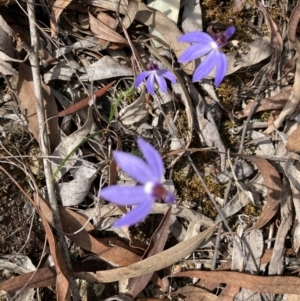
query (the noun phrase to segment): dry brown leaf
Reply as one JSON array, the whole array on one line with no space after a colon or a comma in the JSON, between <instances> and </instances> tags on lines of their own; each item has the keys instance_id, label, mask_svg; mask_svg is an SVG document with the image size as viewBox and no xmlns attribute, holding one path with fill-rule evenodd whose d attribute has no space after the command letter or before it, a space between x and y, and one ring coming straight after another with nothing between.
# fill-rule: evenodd
<instances>
[{"instance_id":1,"label":"dry brown leaf","mask_svg":"<svg viewBox=\"0 0 300 301\"><path fill-rule=\"evenodd\" d=\"M216 300L217 301L233 301L235 296L239 293L240 288L234 285L227 285L222 291L221 293Z\"/></svg>"},{"instance_id":2,"label":"dry brown leaf","mask_svg":"<svg viewBox=\"0 0 300 301\"><path fill-rule=\"evenodd\" d=\"M143 258L148 258L163 251L166 242L168 238L170 225L171 211L171 205L169 208L163 219L151 238L149 246L144 255ZM127 293L131 295L134 298L144 289L152 277L153 273L149 273L136 278L131 279L127 287L129 290Z\"/></svg>"},{"instance_id":3,"label":"dry brown leaf","mask_svg":"<svg viewBox=\"0 0 300 301\"><path fill-rule=\"evenodd\" d=\"M131 25L135 18L136 14L138 11L138 3L135 1L130 1L128 5L127 12L124 17L122 21L122 26L127 29L128 29L130 25Z\"/></svg>"},{"instance_id":4,"label":"dry brown leaf","mask_svg":"<svg viewBox=\"0 0 300 301\"><path fill-rule=\"evenodd\" d=\"M46 268L41 268L33 272L28 273L17 276L10 279L1 283L0 284L0 290L11 291L16 291L22 289L25 284L27 288L37 288L41 287L54 286L56 283L56 273L55 268L51 267L44 267Z\"/></svg>"},{"instance_id":5,"label":"dry brown leaf","mask_svg":"<svg viewBox=\"0 0 300 301\"><path fill-rule=\"evenodd\" d=\"M281 181L280 176L275 168L265 159L260 157L242 155L240 156L250 161L257 166L263 178L264 178L264 182L268 192L266 198L265 197L266 204L263 209L263 211L258 220L251 228L246 231L258 229L262 227L266 224L273 218L276 213L280 203L281 191Z\"/></svg>"},{"instance_id":6,"label":"dry brown leaf","mask_svg":"<svg viewBox=\"0 0 300 301\"><path fill-rule=\"evenodd\" d=\"M136 262L141 258L132 252L125 249L121 247L110 247L106 244L102 243L86 232L93 229L93 227L90 223L86 223L86 219L80 215L72 211L60 208L60 211L63 229L67 236L76 244L84 249L99 255L99 257L105 261L110 263L115 266L124 266L129 265ZM43 212L49 223L53 223L52 214L48 206L45 201L40 196L39 200L39 204L42 212ZM76 234L72 234L74 233L83 227L85 228Z\"/></svg>"},{"instance_id":7,"label":"dry brown leaf","mask_svg":"<svg viewBox=\"0 0 300 301\"><path fill-rule=\"evenodd\" d=\"M170 299L168 298L162 298L164 299L158 298L159 299L153 298L149 298L145 297L147 298L139 298L135 300L138 301L170 301Z\"/></svg>"},{"instance_id":8,"label":"dry brown leaf","mask_svg":"<svg viewBox=\"0 0 300 301\"><path fill-rule=\"evenodd\" d=\"M233 11L236 12L240 12L243 8L246 2L246 0L235 0L234 5Z\"/></svg>"},{"instance_id":9,"label":"dry brown leaf","mask_svg":"<svg viewBox=\"0 0 300 301\"><path fill-rule=\"evenodd\" d=\"M102 21L96 18L90 13L89 12L89 17L90 29L94 36L98 38L109 42L113 42L127 45L128 43L126 39L124 38L107 24L106 22L102 22ZM101 14L100 17L104 18L104 13Z\"/></svg>"},{"instance_id":10,"label":"dry brown leaf","mask_svg":"<svg viewBox=\"0 0 300 301\"><path fill-rule=\"evenodd\" d=\"M17 87L18 95L20 102L20 109L26 120L30 131L31 131L35 139L39 142L39 127L36 110L36 99L34 89L32 76L31 67L24 63L21 63L19 69L19 79ZM53 95L49 86L45 85L41 80L42 84L42 89L44 100L44 107L46 120L48 120L46 123L46 132L49 138L50 144L52 151L58 145L59 141L59 130L57 114L58 114L57 106Z\"/></svg>"},{"instance_id":11,"label":"dry brown leaf","mask_svg":"<svg viewBox=\"0 0 300 301\"><path fill-rule=\"evenodd\" d=\"M59 18L59 17L63 11L72 1L73 0L56 0L53 5L52 8L50 22L51 33L51 37L53 37L55 34L57 30L57 22Z\"/></svg>"},{"instance_id":12,"label":"dry brown leaf","mask_svg":"<svg viewBox=\"0 0 300 301\"><path fill-rule=\"evenodd\" d=\"M286 146L285 146L288 151L293 152L300 152L300 126L298 126L297 129L292 132L288 139Z\"/></svg>"},{"instance_id":13,"label":"dry brown leaf","mask_svg":"<svg viewBox=\"0 0 300 301\"><path fill-rule=\"evenodd\" d=\"M295 294L300 295L300 278L296 277L286 276L262 276L252 275L243 273L228 271L201 271L190 271L182 272L172 277L193 277L215 282L216 280L220 283L225 283L233 286L237 286L249 289L256 292L260 292L278 294Z\"/></svg>"},{"instance_id":14,"label":"dry brown leaf","mask_svg":"<svg viewBox=\"0 0 300 301\"><path fill-rule=\"evenodd\" d=\"M130 278L136 277L147 274L151 272L157 271L169 266L190 254L202 243L206 244L206 242L211 236L215 232L216 226L214 225L198 235L180 243L175 246L168 249L160 253L126 267L114 269L113 270L96 272L96 274L86 273L75 273L76 277L84 279L91 282L104 282L106 283L118 281Z\"/></svg>"},{"instance_id":15,"label":"dry brown leaf","mask_svg":"<svg viewBox=\"0 0 300 301\"><path fill-rule=\"evenodd\" d=\"M36 193L34 196L37 211L42 221L46 234L49 245L50 251L54 262L57 275L56 276L56 286L57 300L64 301L70 297L68 274L61 250L55 239L51 229L47 220L42 211L38 207L39 202L39 198Z\"/></svg>"},{"instance_id":16,"label":"dry brown leaf","mask_svg":"<svg viewBox=\"0 0 300 301\"><path fill-rule=\"evenodd\" d=\"M260 100L257 108L254 112L259 112L269 110L275 110L282 109L285 105L289 98L291 93L291 89L288 90L280 93L274 96L273 96ZM252 109L254 103L250 101L242 111L235 112L235 115L240 118L242 118L247 117L250 113Z\"/></svg>"},{"instance_id":17,"label":"dry brown leaf","mask_svg":"<svg viewBox=\"0 0 300 301\"><path fill-rule=\"evenodd\" d=\"M215 301L217 300L217 296L201 288L193 286L186 286L172 293L173 296L177 296L180 295L180 298L178 299L182 299L181 295L182 296L184 296L184 300L187 301Z\"/></svg>"}]
</instances>

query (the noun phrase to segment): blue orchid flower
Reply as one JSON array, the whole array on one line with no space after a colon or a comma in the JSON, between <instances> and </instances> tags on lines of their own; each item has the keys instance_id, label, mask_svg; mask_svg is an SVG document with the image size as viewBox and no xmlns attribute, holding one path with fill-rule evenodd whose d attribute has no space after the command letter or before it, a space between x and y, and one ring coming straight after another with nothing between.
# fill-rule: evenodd
<instances>
[{"instance_id":1,"label":"blue orchid flower","mask_svg":"<svg viewBox=\"0 0 300 301\"><path fill-rule=\"evenodd\" d=\"M211 71L215 68L215 86L219 86L226 74L228 67L228 61L227 56L223 53L221 49L226 45L228 40L232 37L235 32L235 26L230 26L222 33L218 33L212 36L206 33L197 31L188 33L178 38L178 42L186 42L194 44L184 51L177 61L180 63L185 63L193 60L202 56L207 55L203 62L198 66L193 75L193 82L199 81L209 75Z\"/></svg>"},{"instance_id":2,"label":"blue orchid flower","mask_svg":"<svg viewBox=\"0 0 300 301\"><path fill-rule=\"evenodd\" d=\"M113 226L117 227L134 225L145 218L150 212L154 202L158 199L163 199L168 203L172 203L174 200L174 195L165 188L161 183L164 173L164 167L162 159L157 150L140 137L137 141L140 149L145 159L145 161L133 155L119 151L115 151L113 154L114 159L119 167L125 172L141 184L134 186L119 186L115 185L104 188L99 191L99 196L115 204L125 206L135 206L132 210L123 217L115 222Z\"/></svg>"},{"instance_id":3,"label":"blue orchid flower","mask_svg":"<svg viewBox=\"0 0 300 301\"><path fill-rule=\"evenodd\" d=\"M138 75L135 81L135 88L137 88L147 77L146 86L146 87L148 91L153 96L154 92L155 83L157 83L159 87L163 92L167 92L167 84L165 79L169 79L172 83L176 83L176 78L174 74L170 71L166 69L159 69L157 65L153 62L150 62L149 69L149 71L144 71L139 74Z\"/></svg>"}]
</instances>

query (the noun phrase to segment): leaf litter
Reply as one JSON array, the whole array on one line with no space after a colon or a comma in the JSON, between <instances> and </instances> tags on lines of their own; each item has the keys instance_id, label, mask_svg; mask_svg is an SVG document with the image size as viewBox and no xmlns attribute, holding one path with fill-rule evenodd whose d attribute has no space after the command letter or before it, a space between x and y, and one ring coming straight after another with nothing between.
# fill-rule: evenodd
<instances>
[{"instance_id":1,"label":"leaf litter","mask_svg":"<svg viewBox=\"0 0 300 301\"><path fill-rule=\"evenodd\" d=\"M111 300L200 300L297 300L299 292L300 205L299 122L299 48L298 31L300 2L212 0L174 2L174 8L168 4L172 18L155 3L134 0L73 2L59 0L42 2L34 7L39 45L35 45L26 10L11 2L1 8L0 21L0 72L1 76L0 175L3 180L1 214L1 252L0 265L2 282L0 286L2 299L35 300L36 295L43 300ZM120 150L140 156L136 141L141 136L157 149L164 159L166 184L177 195L175 204L155 203L148 217L133 227L114 228L110 226L129 208L108 203L98 197L98 190L107 185L137 185L121 171L112 158L113 151ZM191 76L201 60L179 65L177 60L190 44L177 42L180 35L193 31L203 31L212 35L223 32L228 26L235 26L236 33L225 49L228 65L225 79L217 89L213 86L214 72L199 83L191 83ZM143 85L133 90L136 76L147 68L151 62L175 74L178 83L167 84L167 93L162 93L156 86L154 95L150 95ZM66 238L67 250L58 241L57 215L62 223L61 235ZM37 108L37 81L42 85L42 111ZM53 185L58 211L53 210L49 185ZM50 162L52 178L47 178L45 159ZM34 66L31 58L35 52L39 57L39 66ZM73 278L78 278L85 289L74 287ZM50 156L41 155L44 143L48 147ZM45 123L41 123L39 112L44 112Z\"/></svg>"}]
</instances>

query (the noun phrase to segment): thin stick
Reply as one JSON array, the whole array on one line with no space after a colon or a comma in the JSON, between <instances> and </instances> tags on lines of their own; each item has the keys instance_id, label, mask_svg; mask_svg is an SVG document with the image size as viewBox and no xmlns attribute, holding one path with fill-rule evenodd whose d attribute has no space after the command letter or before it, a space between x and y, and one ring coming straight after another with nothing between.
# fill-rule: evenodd
<instances>
[{"instance_id":1,"label":"thin stick","mask_svg":"<svg viewBox=\"0 0 300 301\"><path fill-rule=\"evenodd\" d=\"M35 14L35 6L32 0L27 1L27 7L30 30L31 42L33 49L33 51L29 58L31 64L34 87L36 102L37 115L39 126L39 132L40 146L43 156L49 156L50 152L49 141L45 129L45 123L44 108L39 66L38 49L38 33L35 25L36 21ZM52 174L50 162L46 159L43 159L46 183L50 206L52 211L57 234L58 241L63 253L64 259L69 272L72 272L72 267L68 248L64 237L62 233L62 225L60 217L53 184L50 179ZM76 282L73 277L69 276L69 282L74 301L78 301L81 300Z\"/></svg>"}]
</instances>

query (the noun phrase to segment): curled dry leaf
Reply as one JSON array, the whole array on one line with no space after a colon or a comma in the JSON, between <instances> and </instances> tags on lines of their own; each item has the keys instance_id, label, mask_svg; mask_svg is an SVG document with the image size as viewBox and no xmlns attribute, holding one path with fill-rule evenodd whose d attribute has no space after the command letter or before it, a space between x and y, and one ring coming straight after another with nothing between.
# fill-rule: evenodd
<instances>
[{"instance_id":1,"label":"curled dry leaf","mask_svg":"<svg viewBox=\"0 0 300 301\"><path fill-rule=\"evenodd\" d=\"M89 14L89 18L90 28L94 36L107 42L113 42L127 45L128 43L126 39L124 38L111 27L108 24L108 22L102 22L102 20L106 14L100 12L100 16L96 18L90 13Z\"/></svg>"},{"instance_id":2,"label":"curled dry leaf","mask_svg":"<svg viewBox=\"0 0 300 301\"><path fill-rule=\"evenodd\" d=\"M50 24L51 32L51 36L52 38L55 34L57 30L57 22L59 18L59 17L63 11L72 1L68 0L56 0L53 4L51 14Z\"/></svg>"},{"instance_id":3,"label":"curled dry leaf","mask_svg":"<svg viewBox=\"0 0 300 301\"><path fill-rule=\"evenodd\" d=\"M78 168L75 174L74 179L68 182L59 183L56 191L60 199L63 206L76 206L83 202L88 193L95 178L97 173L97 169L92 166L87 166L83 165Z\"/></svg>"}]
</instances>

